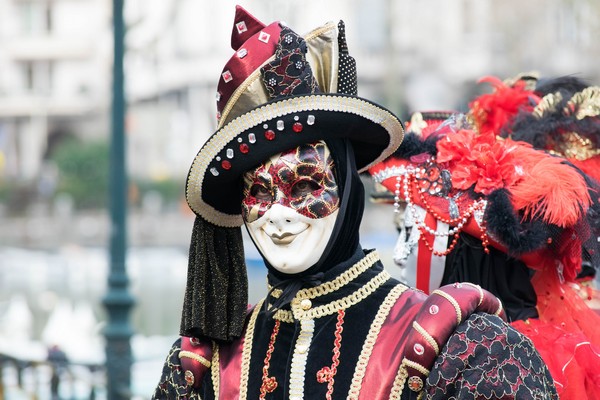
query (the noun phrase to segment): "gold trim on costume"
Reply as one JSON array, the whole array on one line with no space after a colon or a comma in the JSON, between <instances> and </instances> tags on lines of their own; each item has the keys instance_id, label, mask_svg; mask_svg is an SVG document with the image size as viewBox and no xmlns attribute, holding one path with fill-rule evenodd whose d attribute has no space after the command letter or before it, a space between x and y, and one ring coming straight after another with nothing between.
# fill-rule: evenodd
<instances>
[{"instance_id":1,"label":"gold trim on costume","mask_svg":"<svg viewBox=\"0 0 600 400\"><path fill-rule=\"evenodd\" d=\"M407 358L404 358L402 362L405 366L410 367L418 371L423 374L423 375L428 376L430 371L427 368L422 365Z\"/></svg>"},{"instance_id":2,"label":"gold trim on costume","mask_svg":"<svg viewBox=\"0 0 600 400\"><path fill-rule=\"evenodd\" d=\"M589 117L594 117L600 115L600 86L590 86L573 95L566 105L563 111L564 115L571 115L574 111L576 119L580 120Z\"/></svg>"},{"instance_id":3,"label":"gold trim on costume","mask_svg":"<svg viewBox=\"0 0 600 400\"><path fill-rule=\"evenodd\" d=\"M219 345L215 342L213 342L213 354L212 365L210 369L211 371L211 377L213 385L213 389L215 394L215 398L219 398L220 382L220 366L219 349Z\"/></svg>"},{"instance_id":4,"label":"gold trim on costume","mask_svg":"<svg viewBox=\"0 0 600 400\"><path fill-rule=\"evenodd\" d=\"M498 297L499 306L497 310L494 314L497 316L499 316L503 309L503 306L501 301Z\"/></svg>"},{"instance_id":5,"label":"gold trim on costume","mask_svg":"<svg viewBox=\"0 0 600 400\"><path fill-rule=\"evenodd\" d=\"M295 345L291 365L289 388L289 393L290 399L304 399L304 385L307 360L313 336L315 324L315 320L304 320L300 321L300 332Z\"/></svg>"},{"instance_id":6,"label":"gold trim on costume","mask_svg":"<svg viewBox=\"0 0 600 400\"><path fill-rule=\"evenodd\" d=\"M480 285L474 284L470 282L462 282L463 285L467 285L475 288L479 291L480 297L479 304L478 302L478 307L481 305L484 299L484 293Z\"/></svg>"},{"instance_id":7,"label":"gold trim on costume","mask_svg":"<svg viewBox=\"0 0 600 400\"><path fill-rule=\"evenodd\" d=\"M415 322L414 320L412 325L415 330L433 347L436 354L436 356L440 352L439 346L433 337L416 321Z\"/></svg>"},{"instance_id":8,"label":"gold trim on costume","mask_svg":"<svg viewBox=\"0 0 600 400\"><path fill-rule=\"evenodd\" d=\"M390 279L391 277L387 271L382 271L363 286L351 294L345 297L324 305L307 310L303 310L299 304L294 305L292 302L292 311L293 315L296 320L313 319L319 318L336 313L340 310L344 310L358 303L366 298L380 287L384 283Z\"/></svg>"},{"instance_id":9,"label":"gold trim on costume","mask_svg":"<svg viewBox=\"0 0 600 400\"><path fill-rule=\"evenodd\" d=\"M331 281L326 282L316 287L299 290L296 295L296 299L300 300L307 299L311 299L337 291L343 286L349 283L361 274L367 270L380 259L377 251L372 251L355 264L349 269L341 274L336 278ZM276 289L271 293L275 298L279 297L272 294L274 292L281 289Z\"/></svg>"},{"instance_id":10,"label":"gold trim on costume","mask_svg":"<svg viewBox=\"0 0 600 400\"><path fill-rule=\"evenodd\" d=\"M246 399L247 397L250 361L252 349L252 345L256 321L258 315L263 303L264 299L256 304L249 321L244 338L244 342L242 356L240 383L240 399Z\"/></svg>"},{"instance_id":11,"label":"gold trim on costume","mask_svg":"<svg viewBox=\"0 0 600 400\"><path fill-rule=\"evenodd\" d=\"M376 340L387 317L392 308L398 299L409 287L402 284L397 284L388 294L382 303L371 325L367 336L364 342L355 370L347 399L350 400L355 400L359 398L363 380L366 373L366 369L374 347ZM400 387L400 395L402 390Z\"/></svg>"},{"instance_id":12,"label":"gold trim on costume","mask_svg":"<svg viewBox=\"0 0 600 400\"><path fill-rule=\"evenodd\" d=\"M573 131L571 132L565 132L561 134L560 138L553 143L553 149L548 151L552 154L571 159L575 159L579 161L584 161L600 154L600 148L596 147L590 138L584 137Z\"/></svg>"},{"instance_id":13,"label":"gold trim on costume","mask_svg":"<svg viewBox=\"0 0 600 400\"><path fill-rule=\"evenodd\" d=\"M372 251L346 271L333 280L322 284L317 287L299 290L292 302L295 305L300 305L301 301L307 299L311 299L334 292L351 282L364 272L373 266L379 259L378 251ZM294 317L292 311L282 310L277 310L273 318L282 322L290 323L294 323Z\"/></svg>"},{"instance_id":14,"label":"gold trim on costume","mask_svg":"<svg viewBox=\"0 0 600 400\"><path fill-rule=\"evenodd\" d=\"M390 395L390 400L400 400L402 395L403 390L406 380L408 376L408 373L405 366L401 365L395 378L393 384L392 389Z\"/></svg>"},{"instance_id":15,"label":"gold trim on costume","mask_svg":"<svg viewBox=\"0 0 600 400\"><path fill-rule=\"evenodd\" d=\"M436 294L444 298L450 302L455 309L457 318L457 322L459 325L462 321L462 313L460 307L458 303L452 296L445 292L435 289L432 293L432 294Z\"/></svg>"},{"instance_id":16,"label":"gold trim on costume","mask_svg":"<svg viewBox=\"0 0 600 400\"><path fill-rule=\"evenodd\" d=\"M562 96L560 92L556 92L554 93L550 93L544 96L534 109L532 113L535 117L539 119L543 117L546 113L550 113L555 112L558 104L562 100Z\"/></svg>"},{"instance_id":17,"label":"gold trim on costume","mask_svg":"<svg viewBox=\"0 0 600 400\"><path fill-rule=\"evenodd\" d=\"M212 363L205 358L197 354L190 351L183 350L179 352L179 358L189 358L194 360L200 363L205 366L205 367L210 368L211 364Z\"/></svg>"}]
</instances>

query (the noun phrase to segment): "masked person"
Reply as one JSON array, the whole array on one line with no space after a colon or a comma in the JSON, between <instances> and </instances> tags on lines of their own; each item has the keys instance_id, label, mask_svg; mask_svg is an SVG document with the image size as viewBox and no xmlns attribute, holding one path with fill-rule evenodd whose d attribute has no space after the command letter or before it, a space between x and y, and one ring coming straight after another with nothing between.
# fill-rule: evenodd
<instances>
[{"instance_id":1,"label":"masked person","mask_svg":"<svg viewBox=\"0 0 600 400\"><path fill-rule=\"evenodd\" d=\"M449 398L556 398L556 392L547 369L529 341L506 324L500 301L475 285L455 285L442 288L429 297L398 282L384 270L376 251L361 248L358 231L363 211L364 190L358 173L391 154L402 142L403 126L391 112L356 95L355 63L347 53L342 24L327 24L302 37L278 22L265 26L238 6L231 43L236 53L224 68L218 87L219 128L197 154L187 177L186 198L196 217L192 239L180 337L169 352L154 398L223 399L328 399ZM269 290L264 300L247 309L247 282L240 226L244 225L267 266Z\"/></svg>"},{"instance_id":2,"label":"masked person","mask_svg":"<svg viewBox=\"0 0 600 400\"><path fill-rule=\"evenodd\" d=\"M393 155L370 169L375 181L383 185L393 196L397 215L405 207L395 254L395 261L414 275L416 287L427 293L452 282L470 282L490 291L502 300L511 325L530 338L548 366L561 398L594 399L600 395L600 334L597 327L600 322L598 314L585 303L593 301L594 289L580 290L582 265L598 266L600 261L600 203L598 199L600 187L592 177L582 171L588 160L565 159L564 155L594 155L589 148L598 131L597 87L565 86L564 80L551 80L533 90L527 87L531 80L517 80L510 86L496 79L486 78L495 84L495 93L480 96L472 103L470 114L430 112L415 113L407 129L408 133L400 147ZM543 138L558 149L570 149L559 156L557 151L547 152L532 147ZM572 95L557 99L569 87L575 87ZM528 136L539 140L516 141Z\"/></svg>"}]
</instances>

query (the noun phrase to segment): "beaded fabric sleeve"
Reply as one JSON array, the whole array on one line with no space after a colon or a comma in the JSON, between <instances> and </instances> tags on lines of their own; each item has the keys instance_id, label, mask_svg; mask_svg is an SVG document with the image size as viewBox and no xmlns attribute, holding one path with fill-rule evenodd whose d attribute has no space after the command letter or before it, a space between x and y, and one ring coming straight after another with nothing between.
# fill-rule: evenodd
<instances>
[{"instance_id":1,"label":"beaded fabric sleeve","mask_svg":"<svg viewBox=\"0 0 600 400\"><path fill-rule=\"evenodd\" d=\"M153 400L166 399L176 399L201 400L200 395L193 390L186 379L184 370L181 365L181 360L179 354L181 350L181 337L173 345L165 361L159 382L152 397Z\"/></svg>"},{"instance_id":2,"label":"beaded fabric sleeve","mask_svg":"<svg viewBox=\"0 0 600 400\"><path fill-rule=\"evenodd\" d=\"M465 322L460 325L444 346L429 375L424 389L428 399L445 399L449 398L466 399L488 399L492 398L513 399L559 399L550 373L530 340L508 325L504 323L497 316L476 313L471 315Z\"/></svg>"}]
</instances>

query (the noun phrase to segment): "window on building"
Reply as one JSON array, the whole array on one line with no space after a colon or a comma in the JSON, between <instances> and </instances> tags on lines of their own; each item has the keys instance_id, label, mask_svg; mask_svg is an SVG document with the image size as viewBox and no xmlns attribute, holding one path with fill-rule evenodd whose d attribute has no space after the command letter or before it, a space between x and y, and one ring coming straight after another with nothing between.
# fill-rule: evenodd
<instances>
[{"instance_id":1,"label":"window on building","mask_svg":"<svg viewBox=\"0 0 600 400\"><path fill-rule=\"evenodd\" d=\"M29 35L34 35L47 34L53 31L53 5L51 0L42 1L38 0L21 0L16 5L18 12L19 23L22 33Z\"/></svg>"},{"instance_id":2,"label":"window on building","mask_svg":"<svg viewBox=\"0 0 600 400\"><path fill-rule=\"evenodd\" d=\"M44 95L50 93L52 86L53 64L51 61L45 60L39 61L25 61L21 63L22 77L22 88L26 93Z\"/></svg>"}]
</instances>

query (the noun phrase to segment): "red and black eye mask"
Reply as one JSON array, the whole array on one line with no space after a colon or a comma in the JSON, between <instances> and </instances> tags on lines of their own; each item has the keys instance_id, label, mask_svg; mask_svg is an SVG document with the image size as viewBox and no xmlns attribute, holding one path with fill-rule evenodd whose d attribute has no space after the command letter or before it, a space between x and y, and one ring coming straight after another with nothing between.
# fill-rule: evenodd
<instances>
[{"instance_id":1,"label":"red and black eye mask","mask_svg":"<svg viewBox=\"0 0 600 400\"><path fill-rule=\"evenodd\" d=\"M279 204L285 207L291 208L300 214L313 219L325 218L339 208L340 198L338 192L338 187L334 175L334 163L327 147L322 141L309 144L305 144L271 158L244 175L244 186L242 206L242 214L246 222L252 222L262 217L272 205Z\"/></svg>"}]
</instances>

